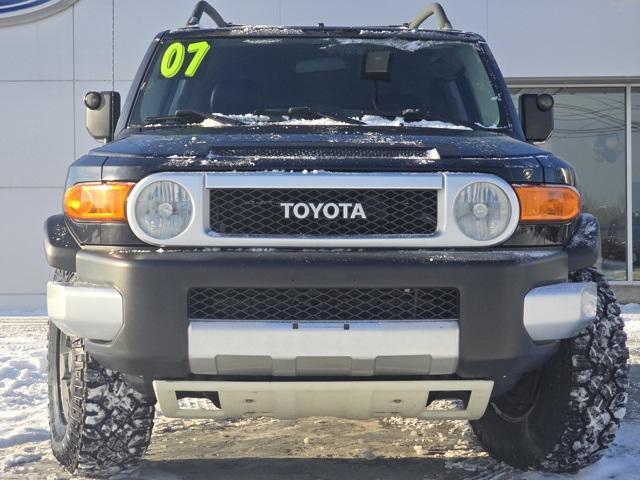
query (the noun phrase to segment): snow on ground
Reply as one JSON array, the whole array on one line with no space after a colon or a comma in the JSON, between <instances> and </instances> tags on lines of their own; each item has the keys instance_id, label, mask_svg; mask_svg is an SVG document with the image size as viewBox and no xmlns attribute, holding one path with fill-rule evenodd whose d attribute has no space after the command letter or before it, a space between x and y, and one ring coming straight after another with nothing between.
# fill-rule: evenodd
<instances>
[{"instance_id":1,"label":"snow on ground","mask_svg":"<svg viewBox=\"0 0 640 480\"><path fill-rule=\"evenodd\" d=\"M640 313L640 304L623 306L631 354L632 380L627 416L613 446L601 461L575 475L550 475L531 472L521 473L490 459L477 443L467 422L453 421L428 422L412 419L390 418L381 420L355 421L317 418L294 421L281 421L266 419L246 419L230 421L188 421L158 418L147 460L139 471L132 476L119 478L152 479L232 478L236 479L289 478L414 479L431 478L435 479L606 480L640 479ZM56 463L49 451L48 436L46 374L46 323L42 317L0 318L0 478L33 478L64 479L69 477Z\"/></svg>"},{"instance_id":2,"label":"snow on ground","mask_svg":"<svg viewBox=\"0 0 640 480\"><path fill-rule=\"evenodd\" d=\"M45 400L47 396L46 381L46 330L41 319L23 318L24 319L0 320L0 347L0 449L11 447L25 443L42 441L48 439L47 408Z\"/></svg>"},{"instance_id":3,"label":"snow on ground","mask_svg":"<svg viewBox=\"0 0 640 480\"><path fill-rule=\"evenodd\" d=\"M625 330L627 334L630 353L630 363L633 365L640 365L640 304L628 304L622 306L622 315L625 320Z\"/></svg>"}]
</instances>

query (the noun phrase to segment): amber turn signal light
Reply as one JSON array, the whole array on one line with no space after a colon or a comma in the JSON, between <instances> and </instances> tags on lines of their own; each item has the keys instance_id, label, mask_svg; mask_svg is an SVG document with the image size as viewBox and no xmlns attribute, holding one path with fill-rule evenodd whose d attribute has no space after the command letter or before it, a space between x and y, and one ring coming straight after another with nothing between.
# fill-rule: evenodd
<instances>
[{"instance_id":1,"label":"amber turn signal light","mask_svg":"<svg viewBox=\"0 0 640 480\"><path fill-rule=\"evenodd\" d=\"M520 222L526 223L566 222L570 221L579 215L581 210L581 202L580 195L576 189L570 186L552 185L516 185L514 188L518 197L520 205Z\"/></svg>"},{"instance_id":2,"label":"amber turn signal light","mask_svg":"<svg viewBox=\"0 0 640 480\"><path fill-rule=\"evenodd\" d=\"M64 198L64 211L66 215L73 219L81 221L120 222L126 221L126 203L128 195L135 183L111 182L104 183L92 182L90 183L79 183L66 190Z\"/></svg>"}]
</instances>

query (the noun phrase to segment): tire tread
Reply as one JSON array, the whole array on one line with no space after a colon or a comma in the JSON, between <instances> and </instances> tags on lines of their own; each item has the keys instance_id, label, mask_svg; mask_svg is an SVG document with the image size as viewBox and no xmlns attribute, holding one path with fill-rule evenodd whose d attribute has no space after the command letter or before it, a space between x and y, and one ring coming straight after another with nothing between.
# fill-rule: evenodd
<instances>
[{"instance_id":1,"label":"tire tread","mask_svg":"<svg viewBox=\"0 0 640 480\"><path fill-rule=\"evenodd\" d=\"M601 457L612 442L624 416L629 378L628 353L623 321L620 317L620 308L613 292L602 274L592 267L571 273L569 280L575 282L593 282L597 284L598 302L596 320L572 339L563 340L555 356L539 369L541 381L537 397L531 410L520 419L505 419L495 402L491 402L483 418L471 424L479 440L491 455L517 468L542 470L550 472L574 472L595 462Z\"/></svg>"},{"instance_id":2,"label":"tire tread","mask_svg":"<svg viewBox=\"0 0 640 480\"><path fill-rule=\"evenodd\" d=\"M55 375L49 374L49 406L52 450L55 458L70 472L92 477L109 477L118 473L132 470L143 457L150 442L155 412L155 407L153 402L127 384L123 375L118 372L105 368L87 353L82 339L77 338L72 340L73 367L70 391L70 406L66 424L62 422L59 410L56 405L57 397L55 393ZM49 331L49 349L50 369L57 350L57 328L51 324ZM59 278L73 282L74 276L62 273Z\"/></svg>"}]
</instances>

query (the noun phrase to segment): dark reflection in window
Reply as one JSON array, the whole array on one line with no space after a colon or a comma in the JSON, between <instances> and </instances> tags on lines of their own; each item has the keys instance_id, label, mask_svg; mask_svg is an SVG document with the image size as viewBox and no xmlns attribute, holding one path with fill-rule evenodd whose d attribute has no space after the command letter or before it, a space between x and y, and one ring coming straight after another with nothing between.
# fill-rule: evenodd
<instances>
[{"instance_id":1,"label":"dark reflection in window","mask_svg":"<svg viewBox=\"0 0 640 480\"><path fill-rule=\"evenodd\" d=\"M631 127L632 133L631 137L632 151L632 183L633 181L632 190L633 194L632 203L632 210L633 222L632 226L633 242L632 252L633 256L633 280L640 280L640 88L633 88L631 96Z\"/></svg>"},{"instance_id":2,"label":"dark reflection in window","mask_svg":"<svg viewBox=\"0 0 640 480\"><path fill-rule=\"evenodd\" d=\"M543 146L573 165L577 172L579 189L582 196L584 211L592 213L598 218L601 228L601 257L598 263L609 279L626 280L626 203L625 92L623 88L577 88L564 88L513 89L514 99L521 93L551 93L555 100L555 130L551 137ZM640 215L640 196L637 207Z\"/></svg>"}]
</instances>

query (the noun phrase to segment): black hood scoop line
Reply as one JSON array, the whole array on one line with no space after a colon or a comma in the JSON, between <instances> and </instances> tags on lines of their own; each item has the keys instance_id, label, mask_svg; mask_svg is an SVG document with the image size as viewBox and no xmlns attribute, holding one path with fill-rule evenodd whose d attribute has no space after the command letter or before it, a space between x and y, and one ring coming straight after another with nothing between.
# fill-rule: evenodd
<instances>
[{"instance_id":1,"label":"black hood scoop line","mask_svg":"<svg viewBox=\"0 0 640 480\"><path fill-rule=\"evenodd\" d=\"M355 145L316 146L294 145L240 145L238 146L217 146L210 148L207 158L212 159L237 160L253 158L291 160L298 159L383 159L418 158L437 158L437 151L434 147L402 146L378 146Z\"/></svg>"}]
</instances>

